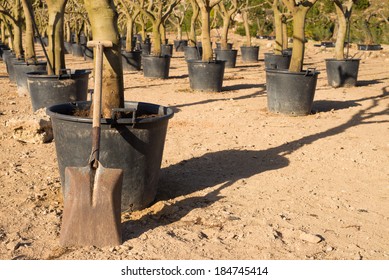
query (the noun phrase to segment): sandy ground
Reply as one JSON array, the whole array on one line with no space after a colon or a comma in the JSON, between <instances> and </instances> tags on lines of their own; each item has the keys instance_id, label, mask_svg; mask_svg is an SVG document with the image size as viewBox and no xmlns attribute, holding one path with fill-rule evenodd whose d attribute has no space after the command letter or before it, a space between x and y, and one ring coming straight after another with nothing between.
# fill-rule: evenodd
<instances>
[{"instance_id":1,"label":"sandy ground","mask_svg":"<svg viewBox=\"0 0 389 280\"><path fill-rule=\"evenodd\" d=\"M389 259L389 45L381 51L369 52L351 49L351 54L361 58L358 87L332 89L327 83L324 59L333 57L333 50L315 47L309 41L305 64L320 71L312 114L302 117L290 117L268 113L267 108L263 54L271 49L269 40L257 40L261 48L259 63L242 63L239 56L236 68L226 70L222 93L195 92L190 90L186 64L182 53L174 53L171 63L170 78L165 80L144 79L142 72L125 72L125 100L150 102L170 106L175 110L175 116L170 120L165 146L157 197L154 203L145 210L122 214L123 245L115 247L97 248L93 247L61 248L59 240L63 203L54 143L31 143L15 139L17 131L9 125L14 119L33 118L29 97L18 97L16 85L9 82L4 63L0 64L0 259L303 259ZM92 64L67 54L67 67L75 69L91 68Z\"/></svg>"}]
</instances>

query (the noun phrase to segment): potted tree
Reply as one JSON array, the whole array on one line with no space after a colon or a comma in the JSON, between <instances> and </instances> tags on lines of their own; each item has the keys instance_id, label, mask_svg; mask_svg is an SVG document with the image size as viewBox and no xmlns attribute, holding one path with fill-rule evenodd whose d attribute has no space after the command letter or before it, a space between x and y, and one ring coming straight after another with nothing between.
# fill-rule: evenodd
<instances>
[{"instance_id":1,"label":"potted tree","mask_svg":"<svg viewBox=\"0 0 389 280\"><path fill-rule=\"evenodd\" d=\"M316 0L304 0L297 3L293 0L282 0L292 14L293 18L293 49L290 66L288 70L272 69L266 69L267 98L269 111L290 115L306 115L310 113L313 102L317 79L319 73L314 69L308 69L303 72L303 67L305 44L305 22L307 13L312 6L318 1Z\"/></svg>"},{"instance_id":2,"label":"potted tree","mask_svg":"<svg viewBox=\"0 0 389 280\"><path fill-rule=\"evenodd\" d=\"M180 2L180 0L158 1L159 2L150 1L147 8L146 8L143 0L141 0L141 4L134 1L130 3L138 8L141 14L148 18L152 25L153 48L151 54L152 55L143 55L142 59L143 61L143 69L145 77L166 79L169 75L170 59L172 58L168 55L161 56L161 25L166 19L172 11L175 6Z\"/></svg>"},{"instance_id":3,"label":"potted tree","mask_svg":"<svg viewBox=\"0 0 389 280\"><path fill-rule=\"evenodd\" d=\"M16 81L15 73L13 65L14 65L14 62L23 61L23 57L22 34L22 27L23 23L22 10L21 0L12 1L5 1L0 4L0 14L2 14L4 19L10 23L7 27L10 34L11 47L11 51L4 51L5 55L5 61L9 78L12 82Z\"/></svg>"},{"instance_id":4,"label":"potted tree","mask_svg":"<svg viewBox=\"0 0 389 280\"><path fill-rule=\"evenodd\" d=\"M199 12L199 7L196 2L196 0L190 0L190 5L192 10L192 14L190 20L190 27L188 37L188 46L185 47L184 51L185 59L186 61L191 60L196 60L201 59L202 55L202 46L201 46L197 43L196 28L196 24L198 20Z\"/></svg>"},{"instance_id":5,"label":"potted tree","mask_svg":"<svg viewBox=\"0 0 389 280\"><path fill-rule=\"evenodd\" d=\"M249 16L250 9L251 9L255 6L250 6L250 0L245 0L243 5L240 9L241 14L242 16L243 24L245 32L245 40L244 44L240 47L241 51L241 58L243 62L256 62L258 61L259 51L259 46L254 46L253 44L252 46L250 29Z\"/></svg>"},{"instance_id":6,"label":"potted tree","mask_svg":"<svg viewBox=\"0 0 389 280\"><path fill-rule=\"evenodd\" d=\"M219 11L223 22L221 34L220 44L220 48L216 48L215 51L216 60L222 60L226 61L225 66L227 68L233 68L236 66L237 50L232 48L232 43L228 44L228 36L229 30L231 23L232 17L238 9L238 0L232 0L227 2L222 1L218 3Z\"/></svg>"},{"instance_id":7,"label":"potted tree","mask_svg":"<svg viewBox=\"0 0 389 280\"><path fill-rule=\"evenodd\" d=\"M189 6L188 4L184 2L177 6L173 9L172 17L169 17L169 21L174 25L177 31L176 41L175 39L173 42L173 46L175 51L178 52L183 52L187 46L188 44L188 40L184 40L182 34L182 29L183 23L185 19L185 15Z\"/></svg>"},{"instance_id":8,"label":"potted tree","mask_svg":"<svg viewBox=\"0 0 389 280\"><path fill-rule=\"evenodd\" d=\"M196 90L201 90L219 92L222 90L222 86L225 66L225 61L215 60L213 58L210 33L210 11L222 0L215 0L211 1L205 0L196 0L196 2L199 7L201 15L201 29L202 47L203 51L201 60L187 60L190 85L191 89Z\"/></svg>"},{"instance_id":9,"label":"potted tree","mask_svg":"<svg viewBox=\"0 0 389 280\"><path fill-rule=\"evenodd\" d=\"M108 168L123 169L122 204L122 211L141 209L148 206L155 198L168 121L173 116L173 112L170 108L148 103L124 101L124 95L123 76L120 40L117 21L117 15L113 0L84 0L85 5L91 25L94 41L109 41L113 42L113 47L104 49L102 83L101 139L100 144L100 161ZM89 114L91 101L59 104L50 107L47 111L51 117L59 167L64 195L67 191L64 179L64 171L66 166L83 166L87 164L91 147L92 119Z\"/></svg>"},{"instance_id":10,"label":"potted tree","mask_svg":"<svg viewBox=\"0 0 389 280\"><path fill-rule=\"evenodd\" d=\"M27 74L27 82L32 104L33 111L55 104L68 101L87 100L87 90L90 71L86 70L67 70L65 64L63 26L64 20L64 11L67 0L46 0L49 17L47 32L48 33L47 66L47 71L32 72Z\"/></svg>"},{"instance_id":11,"label":"potted tree","mask_svg":"<svg viewBox=\"0 0 389 280\"><path fill-rule=\"evenodd\" d=\"M24 61L18 61L13 64L18 91L19 96L23 96L28 95L27 77L27 73L31 72L40 71L44 71L47 66L47 61L38 61L36 56L34 44L34 34L33 19L34 15L32 5L33 0L21 0L24 14L26 30L25 35L25 44Z\"/></svg>"},{"instance_id":12,"label":"potted tree","mask_svg":"<svg viewBox=\"0 0 389 280\"><path fill-rule=\"evenodd\" d=\"M272 7L273 13L273 17L275 32L275 42L273 50L273 53L265 53L264 55L265 67L268 69L288 69L290 64L291 56L291 52L287 51L288 47L287 30L287 15L288 13L285 6L281 0L273 0Z\"/></svg>"},{"instance_id":13,"label":"potted tree","mask_svg":"<svg viewBox=\"0 0 389 280\"><path fill-rule=\"evenodd\" d=\"M352 86L356 85L359 67L359 59L352 59L348 57L349 39L347 45L347 54L344 53L345 39L347 35L350 31L350 18L352 10L353 5L356 0L348 0L344 6L340 0L333 0L337 16L338 22L338 29L336 42L335 47L335 57L332 59L326 59L326 65L327 79L329 84L333 87Z\"/></svg>"},{"instance_id":14,"label":"potted tree","mask_svg":"<svg viewBox=\"0 0 389 280\"><path fill-rule=\"evenodd\" d=\"M139 50L135 50L134 31L135 20L140 15L140 10L134 6L129 4L129 1L121 0L119 2L121 5L119 10L123 13L126 20L126 39L125 48L122 52L122 58L123 70L128 71L133 71L131 70L139 71L141 68L141 56L142 52Z\"/></svg>"}]
</instances>

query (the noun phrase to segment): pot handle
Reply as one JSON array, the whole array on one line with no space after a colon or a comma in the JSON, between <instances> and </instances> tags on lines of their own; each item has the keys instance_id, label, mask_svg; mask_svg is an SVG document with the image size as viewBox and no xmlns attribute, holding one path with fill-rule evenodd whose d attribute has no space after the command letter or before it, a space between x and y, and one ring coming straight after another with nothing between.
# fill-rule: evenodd
<instances>
[{"instance_id":1,"label":"pot handle","mask_svg":"<svg viewBox=\"0 0 389 280\"><path fill-rule=\"evenodd\" d=\"M306 76L312 75L312 76L316 74L316 68L307 68L305 75Z\"/></svg>"},{"instance_id":2,"label":"pot handle","mask_svg":"<svg viewBox=\"0 0 389 280\"><path fill-rule=\"evenodd\" d=\"M60 69L60 76L59 74L58 79L65 78L71 78L71 69L64 68L66 69Z\"/></svg>"},{"instance_id":3,"label":"pot handle","mask_svg":"<svg viewBox=\"0 0 389 280\"><path fill-rule=\"evenodd\" d=\"M115 125L119 119L123 117L123 114L131 114L132 112L132 124L133 128L136 122L136 114L137 110L133 108L113 108L111 111L111 116L112 122L111 126Z\"/></svg>"}]
</instances>

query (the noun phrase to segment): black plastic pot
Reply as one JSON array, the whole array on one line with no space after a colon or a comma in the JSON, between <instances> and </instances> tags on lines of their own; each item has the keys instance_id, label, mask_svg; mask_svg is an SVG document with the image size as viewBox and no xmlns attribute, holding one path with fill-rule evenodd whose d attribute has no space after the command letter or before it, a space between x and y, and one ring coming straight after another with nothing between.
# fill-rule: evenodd
<instances>
[{"instance_id":1,"label":"black plastic pot","mask_svg":"<svg viewBox=\"0 0 389 280\"><path fill-rule=\"evenodd\" d=\"M356 85L357 81L359 66L360 59L346 59L342 60L330 59L326 59L326 68L328 84L335 88L340 87L347 86L351 87Z\"/></svg>"},{"instance_id":2,"label":"black plastic pot","mask_svg":"<svg viewBox=\"0 0 389 280\"><path fill-rule=\"evenodd\" d=\"M184 52L185 47L188 45L188 40L174 40L174 50L177 52Z\"/></svg>"},{"instance_id":3,"label":"black plastic pot","mask_svg":"<svg viewBox=\"0 0 389 280\"><path fill-rule=\"evenodd\" d=\"M72 55L76 57L82 57L84 56L83 51L82 45L75 43L73 43L72 46Z\"/></svg>"},{"instance_id":4,"label":"black plastic pot","mask_svg":"<svg viewBox=\"0 0 389 280\"><path fill-rule=\"evenodd\" d=\"M129 109L136 109L136 115L153 114L158 115L151 118L137 118L134 123L131 118L120 119L116 121L109 119L101 119L100 162L105 168L115 168L123 170L122 198L122 211L129 211L143 209L153 202L156 195L164 146L169 118L173 117L173 109L149 103L125 102L125 107ZM66 197L67 189L64 179L65 167L79 167L86 166L90 155L92 119L72 115L74 111L89 109L91 102L78 102L56 105L48 108L47 112L52 121L55 142L63 193Z\"/></svg>"},{"instance_id":5,"label":"black plastic pot","mask_svg":"<svg viewBox=\"0 0 389 280\"><path fill-rule=\"evenodd\" d=\"M291 59L291 55L287 54L277 55L273 53L265 53L264 56L265 68L268 69L288 69L290 64Z\"/></svg>"},{"instance_id":6,"label":"black plastic pot","mask_svg":"<svg viewBox=\"0 0 389 280\"><path fill-rule=\"evenodd\" d=\"M289 72L288 70L266 69L267 102L269 111L289 115L298 116L310 114L316 88L317 79L319 72L309 69L304 72Z\"/></svg>"},{"instance_id":7,"label":"black plastic pot","mask_svg":"<svg viewBox=\"0 0 389 280\"><path fill-rule=\"evenodd\" d=\"M93 48L90 48L85 45L82 45L83 54L84 60L93 61Z\"/></svg>"},{"instance_id":8,"label":"black plastic pot","mask_svg":"<svg viewBox=\"0 0 389 280\"><path fill-rule=\"evenodd\" d=\"M202 47L197 46L195 47L191 46L187 46L186 48L185 46L184 53L185 59L186 61L191 60L198 60L202 58Z\"/></svg>"},{"instance_id":9,"label":"black plastic pot","mask_svg":"<svg viewBox=\"0 0 389 280\"><path fill-rule=\"evenodd\" d=\"M227 49L231 50L232 49L233 45L232 43L227 43ZM216 49L220 49L221 48L221 44L222 43L218 42L216 44Z\"/></svg>"},{"instance_id":10,"label":"black plastic pot","mask_svg":"<svg viewBox=\"0 0 389 280\"><path fill-rule=\"evenodd\" d=\"M72 44L71 42L64 42L65 54L72 54L73 51Z\"/></svg>"},{"instance_id":11,"label":"black plastic pot","mask_svg":"<svg viewBox=\"0 0 389 280\"><path fill-rule=\"evenodd\" d=\"M10 61L12 58L16 58L14 52L13 54L12 50L8 49L4 49L2 55L3 60L6 65L6 68L8 75L10 71L9 72L9 67Z\"/></svg>"},{"instance_id":12,"label":"black plastic pot","mask_svg":"<svg viewBox=\"0 0 389 280\"><path fill-rule=\"evenodd\" d=\"M39 109L66 102L83 101L87 100L88 81L90 72L89 70L72 70L70 73L58 76L59 75L47 75L47 72L33 72L27 74L27 81L32 104L33 112Z\"/></svg>"},{"instance_id":13,"label":"black plastic pot","mask_svg":"<svg viewBox=\"0 0 389 280\"><path fill-rule=\"evenodd\" d=\"M7 46L8 45L0 44L0 59L4 59L2 58L3 54L4 49L5 50L9 50L9 47Z\"/></svg>"},{"instance_id":14,"label":"black plastic pot","mask_svg":"<svg viewBox=\"0 0 389 280\"><path fill-rule=\"evenodd\" d=\"M16 78L15 67L15 63L24 62L24 59L20 58L16 58L13 54L6 59L6 65L10 81L17 83L16 82Z\"/></svg>"},{"instance_id":15,"label":"black plastic pot","mask_svg":"<svg viewBox=\"0 0 389 280\"><path fill-rule=\"evenodd\" d=\"M16 82L19 96L23 96L28 95L27 74L28 73L30 72L45 71L47 66L47 62L46 61L42 61L34 63L27 63L23 61L19 61L21 62L15 62L13 66L14 69Z\"/></svg>"},{"instance_id":16,"label":"black plastic pot","mask_svg":"<svg viewBox=\"0 0 389 280\"><path fill-rule=\"evenodd\" d=\"M123 70L126 71L138 71L141 69L142 59L142 52L140 51L134 51L128 52L122 51L122 60Z\"/></svg>"},{"instance_id":17,"label":"black plastic pot","mask_svg":"<svg viewBox=\"0 0 389 280\"><path fill-rule=\"evenodd\" d=\"M171 44L164 44L166 45L161 45L161 56L166 56L164 55L172 56L173 52L173 45Z\"/></svg>"},{"instance_id":18,"label":"black plastic pot","mask_svg":"<svg viewBox=\"0 0 389 280\"><path fill-rule=\"evenodd\" d=\"M141 46L142 55L150 55L151 51L151 43L142 43Z\"/></svg>"},{"instance_id":19,"label":"black plastic pot","mask_svg":"<svg viewBox=\"0 0 389 280\"><path fill-rule=\"evenodd\" d=\"M234 68L236 67L237 51L237 50L230 49L226 50L218 49L213 50L215 51L216 60L226 61L225 62L225 68Z\"/></svg>"},{"instance_id":20,"label":"black plastic pot","mask_svg":"<svg viewBox=\"0 0 389 280\"><path fill-rule=\"evenodd\" d=\"M382 48L380 44L358 44L358 50L374 51L378 50L382 50Z\"/></svg>"},{"instance_id":21,"label":"black plastic pot","mask_svg":"<svg viewBox=\"0 0 389 280\"><path fill-rule=\"evenodd\" d=\"M259 51L259 46L241 46L241 60L244 62L256 62L258 61Z\"/></svg>"},{"instance_id":22,"label":"black plastic pot","mask_svg":"<svg viewBox=\"0 0 389 280\"><path fill-rule=\"evenodd\" d=\"M187 60L190 85L190 88L194 90L220 92L222 89L225 65L225 61L216 60L212 61L206 62L199 60Z\"/></svg>"},{"instance_id":23,"label":"black plastic pot","mask_svg":"<svg viewBox=\"0 0 389 280\"><path fill-rule=\"evenodd\" d=\"M166 55L165 56L161 56L143 55L142 57L143 67L144 77L154 78L167 79L169 76L170 61L171 57Z\"/></svg>"}]
</instances>

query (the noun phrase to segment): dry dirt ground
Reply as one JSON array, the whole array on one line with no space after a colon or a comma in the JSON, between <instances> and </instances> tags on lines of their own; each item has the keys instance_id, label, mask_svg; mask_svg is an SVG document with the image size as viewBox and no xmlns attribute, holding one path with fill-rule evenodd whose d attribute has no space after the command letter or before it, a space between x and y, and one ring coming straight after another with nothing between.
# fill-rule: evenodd
<instances>
[{"instance_id":1,"label":"dry dirt ground","mask_svg":"<svg viewBox=\"0 0 389 280\"><path fill-rule=\"evenodd\" d=\"M316 67L320 72L312 114L302 117L288 117L267 112L265 76L263 54L271 49L271 41L257 40L261 48L259 63L242 63L239 55L236 69L226 69L222 93L194 92L190 90L186 64L182 53L174 53L171 63L170 78L165 80L144 79L142 72L125 72L125 100L150 102L170 106L176 111L169 123L156 201L147 209L121 215L124 242L121 246L101 248L90 247L76 248L62 248L59 244L59 234L63 205L54 142L46 143L19 140L24 128L12 125L16 120L33 118L29 97L18 97L16 85L9 82L4 63L0 63L0 259L303 259L389 259L389 45L380 51L369 52L352 49L351 54L361 58L358 87L333 89L327 85L324 59L333 57L333 50L314 47L312 42L307 43L306 67ZM67 67L75 69L91 68L92 64L67 54Z\"/></svg>"}]
</instances>

